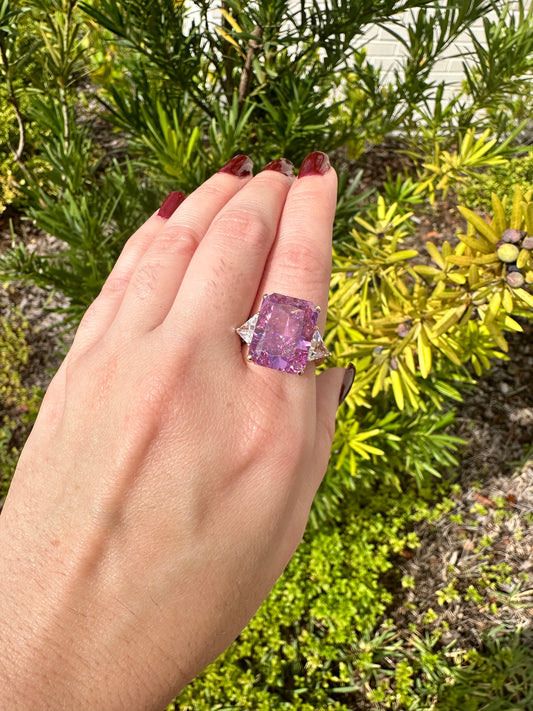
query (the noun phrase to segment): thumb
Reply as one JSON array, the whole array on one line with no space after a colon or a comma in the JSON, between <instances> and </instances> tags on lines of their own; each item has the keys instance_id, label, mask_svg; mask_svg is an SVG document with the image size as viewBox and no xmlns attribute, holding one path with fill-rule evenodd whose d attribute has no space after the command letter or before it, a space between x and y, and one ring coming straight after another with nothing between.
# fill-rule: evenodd
<instances>
[{"instance_id":1,"label":"thumb","mask_svg":"<svg viewBox=\"0 0 533 711\"><path fill-rule=\"evenodd\" d=\"M317 387L316 404L317 410L316 417L317 429L315 441L315 456L317 461L325 463L319 470L325 472L334 436L336 412L339 406L345 399L352 387L355 375L355 366L351 364L346 368L332 368L325 371L317 377ZM317 487L321 483L317 482Z\"/></svg>"}]
</instances>

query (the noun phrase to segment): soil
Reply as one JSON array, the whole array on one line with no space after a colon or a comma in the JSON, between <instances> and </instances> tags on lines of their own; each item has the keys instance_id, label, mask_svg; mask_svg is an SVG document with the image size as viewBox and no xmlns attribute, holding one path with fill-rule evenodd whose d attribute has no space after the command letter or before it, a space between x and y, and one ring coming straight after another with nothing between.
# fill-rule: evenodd
<instances>
[{"instance_id":1,"label":"soil","mask_svg":"<svg viewBox=\"0 0 533 711\"><path fill-rule=\"evenodd\" d=\"M397 623L406 630L408 622L421 626L424 613L430 608L436 610L436 595L452 581L461 594L480 579L481 569L488 551L495 562L504 562L510 567L507 579L499 588L505 599L496 619L490 609L482 611L473 603L465 603L464 596L438 609L439 619L450 623L449 639L462 647L477 646L484 630L500 623L505 629L532 628L533 609L533 322L523 322L524 332L510 336L509 360L495 362L491 371L483 377L458 407L454 433L467 441L456 478L459 487L454 514L462 514L462 521L445 516L438 523L421 523L417 529L420 545L410 558L402 558L398 563L401 573L415 579L414 589L407 592L396 591L394 608L390 612ZM35 287L13 282L0 288L0 318L8 317L13 309L19 309L31 325L29 335L32 357L24 376L24 384L45 389L72 338L60 331L61 310L65 305L64 297ZM465 226L455 207L455 196L450 196L415 215L416 233L409 241L420 249L428 239L439 245L446 239L453 242L456 230ZM409 160L393 153L390 145L372 149L355 165L344 158L345 168L364 167L361 189L378 186L385 179L387 166L393 172L410 170ZM11 230L32 250L45 254L60 247L53 238L40 232L14 212L6 211L0 218L0 253L11 244Z\"/></svg>"}]
</instances>

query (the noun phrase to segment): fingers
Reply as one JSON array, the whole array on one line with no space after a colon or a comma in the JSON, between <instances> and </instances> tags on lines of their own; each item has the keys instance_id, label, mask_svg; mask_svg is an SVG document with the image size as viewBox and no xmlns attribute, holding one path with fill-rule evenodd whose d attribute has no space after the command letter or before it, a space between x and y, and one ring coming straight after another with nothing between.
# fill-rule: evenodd
<instances>
[{"instance_id":1,"label":"fingers","mask_svg":"<svg viewBox=\"0 0 533 711\"><path fill-rule=\"evenodd\" d=\"M252 161L245 156L237 156L190 195L170 217L157 233L137 265L130 279L115 321L116 328L121 332L145 332L154 329L163 321L175 299L184 275L195 252L215 217L224 207L252 178Z\"/></svg>"},{"instance_id":2,"label":"fingers","mask_svg":"<svg viewBox=\"0 0 533 711\"><path fill-rule=\"evenodd\" d=\"M324 328L331 273L332 231L337 195L337 178L326 154L317 151L309 155L302 164L298 177L288 194L280 223L278 235L264 272L259 294L276 292L311 301L322 309L319 318L319 330ZM256 311L260 302L255 304Z\"/></svg>"},{"instance_id":3,"label":"fingers","mask_svg":"<svg viewBox=\"0 0 533 711\"><path fill-rule=\"evenodd\" d=\"M98 341L107 330L113 321L118 311L131 278L143 256L166 221L171 209L175 211L186 197L184 193L174 192L169 195L158 212L151 216L132 236L126 243L119 257L107 279L99 295L88 308L77 330L75 340L69 353L69 357L86 350L94 343Z\"/></svg>"},{"instance_id":4,"label":"fingers","mask_svg":"<svg viewBox=\"0 0 533 711\"><path fill-rule=\"evenodd\" d=\"M353 383L356 369L351 365L347 368L332 368L321 373L316 379L316 426L315 449L313 455L313 461L316 465L313 469L313 475L306 480L309 486L309 501L313 498L321 482L327 467L335 430L335 422L337 410L346 397Z\"/></svg>"},{"instance_id":5,"label":"fingers","mask_svg":"<svg viewBox=\"0 0 533 711\"><path fill-rule=\"evenodd\" d=\"M293 181L291 163L281 159L271 163L231 199L216 216L191 261L183 280L181 288L165 322L165 327L173 334L183 333L190 338L199 327L198 318L201 317L203 326L208 325L210 337L223 349L229 342L233 352L238 341L235 337L235 328L248 318L255 299L269 253L275 238L286 197Z\"/></svg>"}]
</instances>

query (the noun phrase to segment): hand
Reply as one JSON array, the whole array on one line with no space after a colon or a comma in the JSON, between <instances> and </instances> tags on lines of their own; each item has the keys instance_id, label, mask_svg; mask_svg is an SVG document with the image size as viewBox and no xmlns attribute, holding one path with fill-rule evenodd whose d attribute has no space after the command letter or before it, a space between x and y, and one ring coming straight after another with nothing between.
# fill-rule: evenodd
<instances>
[{"instance_id":1,"label":"hand","mask_svg":"<svg viewBox=\"0 0 533 711\"><path fill-rule=\"evenodd\" d=\"M0 521L0 592L3 608L0 636L0 709L159 709L237 637L279 577L303 535L312 500L326 469L345 370L332 369L317 377L311 364L301 378L249 363L235 329L257 311L263 293L280 292L323 306L318 325L323 334L331 265L331 234L336 198L336 175L323 153L308 156L296 180L287 161L277 160L252 179L250 159L237 157L182 202L177 193L129 239L105 286L82 320L71 349L47 391L37 422L22 454Z\"/></svg>"}]
</instances>

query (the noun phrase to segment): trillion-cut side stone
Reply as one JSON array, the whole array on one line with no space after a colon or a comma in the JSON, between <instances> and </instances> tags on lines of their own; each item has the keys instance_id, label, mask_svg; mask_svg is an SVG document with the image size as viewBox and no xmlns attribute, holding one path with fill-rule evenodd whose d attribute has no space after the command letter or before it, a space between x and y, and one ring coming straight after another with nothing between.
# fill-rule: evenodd
<instances>
[{"instance_id":1,"label":"trillion-cut side stone","mask_svg":"<svg viewBox=\"0 0 533 711\"><path fill-rule=\"evenodd\" d=\"M328 357L330 353L326 347L318 330L315 330L311 343L308 356L308 361L317 360Z\"/></svg>"},{"instance_id":2,"label":"trillion-cut side stone","mask_svg":"<svg viewBox=\"0 0 533 711\"><path fill-rule=\"evenodd\" d=\"M240 327L236 329L237 332L245 343L250 344L252 340L253 335L258 318L258 314L256 314L253 316Z\"/></svg>"},{"instance_id":3,"label":"trillion-cut side stone","mask_svg":"<svg viewBox=\"0 0 533 711\"><path fill-rule=\"evenodd\" d=\"M249 350L249 358L257 364L288 373L302 373L306 367L309 351L315 330L318 314L318 310L311 302L274 293L265 296L261 305Z\"/></svg>"}]
</instances>

